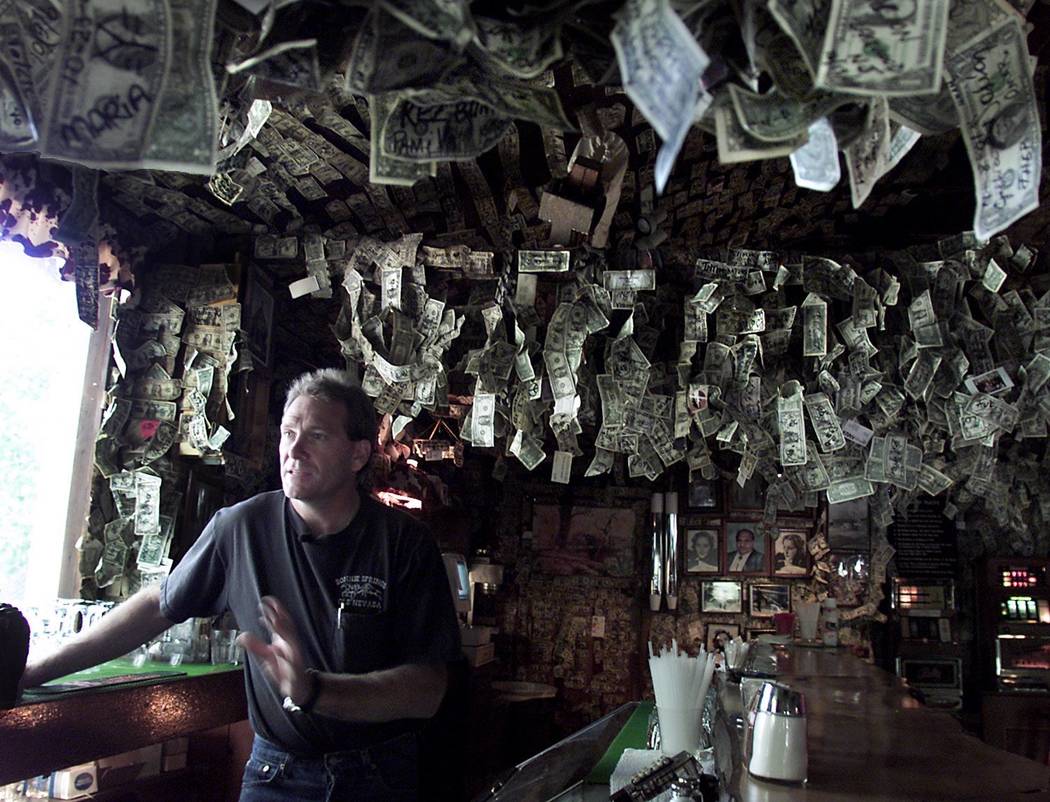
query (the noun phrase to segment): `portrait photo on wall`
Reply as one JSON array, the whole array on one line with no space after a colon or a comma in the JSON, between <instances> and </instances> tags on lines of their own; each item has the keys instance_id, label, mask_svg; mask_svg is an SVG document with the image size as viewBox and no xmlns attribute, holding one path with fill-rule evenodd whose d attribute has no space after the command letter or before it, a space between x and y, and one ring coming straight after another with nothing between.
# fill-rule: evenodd
<instances>
[{"instance_id":1,"label":"portrait photo on wall","mask_svg":"<svg viewBox=\"0 0 1050 802\"><path fill-rule=\"evenodd\" d=\"M709 652L724 652L725 644L729 641L740 635L741 629L738 624L730 624L717 622L707 624L706 637L706 650Z\"/></svg>"},{"instance_id":2,"label":"portrait photo on wall","mask_svg":"<svg viewBox=\"0 0 1050 802\"><path fill-rule=\"evenodd\" d=\"M766 483L762 478L756 475L751 477L742 487L735 481L727 483L730 502L731 511L761 511L765 508Z\"/></svg>"},{"instance_id":3,"label":"portrait photo on wall","mask_svg":"<svg viewBox=\"0 0 1050 802\"><path fill-rule=\"evenodd\" d=\"M719 479L710 480L704 479L698 471L693 471L691 480L687 472L685 495L687 511L713 514L722 512L722 492L721 483Z\"/></svg>"},{"instance_id":4,"label":"portrait photo on wall","mask_svg":"<svg viewBox=\"0 0 1050 802\"><path fill-rule=\"evenodd\" d=\"M714 580L701 582L701 612L741 613L743 609L743 598L742 583L734 581Z\"/></svg>"},{"instance_id":5,"label":"portrait photo on wall","mask_svg":"<svg viewBox=\"0 0 1050 802\"><path fill-rule=\"evenodd\" d=\"M729 574L769 574L768 541L766 535L758 531L758 521L730 521L726 523L724 571Z\"/></svg>"},{"instance_id":6,"label":"portrait photo on wall","mask_svg":"<svg viewBox=\"0 0 1050 802\"><path fill-rule=\"evenodd\" d=\"M773 544L773 572L774 576L793 577L802 577L809 574L809 555L807 547L808 531L804 530L791 530L781 529Z\"/></svg>"},{"instance_id":7,"label":"portrait photo on wall","mask_svg":"<svg viewBox=\"0 0 1050 802\"><path fill-rule=\"evenodd\" d=\"M868 551L870 547L870 517L867 496L850 501L828 505L828 541L830 548L860 551Z\"/></svg>"},{"instance_id":8,"label":"portrait photo on wall","mask_svg":"<svg viewBox=\"0 0 1050 802\"><path fill-rule=\"evenodd\" d=\"M687 573L694 574L721 574L721 527L687 527L685 531L685 568Z\"/></svg>"},{"instance_id":9,"label":"portrait photo on wall","mask_svg":"<svg viewBox=\"0 0 1050 802\"><path fill-rule=\"evenodd\" d=\"M755 617L771 617L778 612L790 612L790 586L786 584L754 584L749 587L750 595L750 616Z\"/></svg>"}]
</instances>

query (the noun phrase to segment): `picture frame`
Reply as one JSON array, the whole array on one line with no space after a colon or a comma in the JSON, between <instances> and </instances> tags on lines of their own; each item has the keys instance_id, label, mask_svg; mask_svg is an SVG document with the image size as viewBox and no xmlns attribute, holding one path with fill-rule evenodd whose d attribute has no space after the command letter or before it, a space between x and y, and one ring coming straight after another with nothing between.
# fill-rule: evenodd
<instances>
[{"instance_id":1,"label":"picture frame","mask_svg":"<svg viewBox=\"0 0 1050 802\"><path fill-rule=\"evenodd\" d=\"M701 607L701 613L743 613L743 590L741 582L728 580L711 580L702 582L700 595Z\"/></svg>"},{"instance_id":2,"label":"picture frame","mask_svg":"<svg viewBox=\"0 0 1050 802\"><path fill-rule=\"evenodd\" d=\"M864 603L867 593L867 588L870 571L870 555L866 552L853 552L833 551L828 555L827 560L830 566L828 592L836 599L839 606L844 607L857 606Z\"/></svg>"},{"instance_id":3,"label":"picture frame","mask_svg":"<svg viewBox=\"0 0 1050 802\"><path fill-rule=\"evenodd\" d=\"M724 646L726 642L740 635L741 629L740 625L731 623L715 622L707 624L705 639L705 647L708 652L724 652Z\"/></svg>"},{"instance_id":4,"label":"picture frame","mask_svg":"<svg viewBox=\"0 0 1050 802\"><path fill-rule=\"evenodd\" d=\"M849 551L870 551L870 518L867 496L851 501L828 505L828 531L827 536L829 547L834 550L839 549Z\"/></svg>"},{"instance_id":5,"label":"picture frame","mask_svg":"<svg viewBox=\"0 0 1050 802\"><path fill-rule=\"evenodd\" d=\"M246 336L248 348L254 360L265 368L270 364L272 348L275 299L260 277L260 270L253 266L248 275L243 301L242 318L242 326Z\"/></svg>"},{"instance_id":6,"label":"picture frame","mask_svg":"<svg viewBox=\"0 0 1050 802\"><path fill-rule=\"evenodd\" d=\"M532 504L531 513L537 568L542 574L563 576L584 575L620 577L632 576L635 569L635 543L640 517L638 505L618 507L598 504L576 503L566 507L553 498L549 500L538 500Z\"/></svg>"},{"instance_id":7,"label":"picture frame","mask_svg":"<svg viewBox=\"0 0 1050 802\"><path fill-rule=\"evenodd\" d=\"M807 577L810 573L810 557L808 549L809 531L805 529L797 529L781 528L778 535L773 542L772 555L772 573L774 577L797 578Z\"/></svg>"},{"instance_id":8,"label":"picture frame","mask_svg":"<svg viewBox=\"0 0 1050 802\"><path fill-rule=\"evenodd\" d=\"M690 472L686 472L685 486L682 496L685 500L685 512L698 512L708 514L720 514L723 510L723 499L722 484L719 479L708 480L703 478L698 471L694 471L690 480Z\"/></svg>"},{"instance_id":9,"label":"picture frame","mask_svg":"<svg viewBox=\"0 0 1050 802\"><path fill-rule=\"evenodd\" d=\"M751 627L746 630L746 637L749 642L757 639L763 635L776 635L776 629L772 627Z\"/></svg>"},{"instance_id":10,"label":"picture frame","mask_svg":"<svg viewBox=\"0 0 1050 802\"><path fill-rule=\"evenodd\" d=\"M769 574L769 542L766 533L758 531L758 520L728 520L725 527L723 567L726 575L749 575L756 576ZM747 539L746 532L750 532L751 549L745 553ZM743 559L737 562L738 551Z\"/></svg>"},{"instance_id":11,"label":"picture frame","mask_svg":"<svg viewBox=\"0 0 1050 802\"><path fill-rule=\"evenodd\" d=\"M731 512L762 512L765 506L766 484L760 476L752 476L742 488L736 481L728 482L729 507Z\"/></svg>"},{"instance_id":12,"label":"picture frame","mask_svg":"<svg viewBox=\"0 0 1050 802\"><path fill-rule=\"evenodd\" d=\"M778 583L757 583L749 586L750 615L754 618L772 618L777 612L789 612L791 608L791 600L790 585Z\"/></svg>"},{"instance_id":13,"label":"picture frame","mask_svg":"<svg viewBox=\"0 0 1050 802\"><path fill-rule=\"evenodd\" d=\"M708 575L721 575L722 535L721 526L686 526L684 542L685 546L684 565L687 574Z\"/></svg>"}]
</instances>

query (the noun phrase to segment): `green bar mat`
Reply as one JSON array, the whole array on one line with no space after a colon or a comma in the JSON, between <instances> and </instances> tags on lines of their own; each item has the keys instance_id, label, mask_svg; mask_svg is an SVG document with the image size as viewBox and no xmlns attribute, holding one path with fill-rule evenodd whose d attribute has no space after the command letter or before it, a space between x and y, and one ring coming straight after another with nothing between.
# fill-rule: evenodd
<instances>
[{"instance_id":1,"label":"green bar mat","mask_svg":"<svg viewBox=\"0 0 1050 802\"><path fill-rule=\"evenodd\" d=\"M589 784L608 785L611 776L624 750L630 748L640 749L645 748L649 717L654 707L654 703L650 701L642 701L613 741L585 781Z\"/></svg>"}]
</instances>

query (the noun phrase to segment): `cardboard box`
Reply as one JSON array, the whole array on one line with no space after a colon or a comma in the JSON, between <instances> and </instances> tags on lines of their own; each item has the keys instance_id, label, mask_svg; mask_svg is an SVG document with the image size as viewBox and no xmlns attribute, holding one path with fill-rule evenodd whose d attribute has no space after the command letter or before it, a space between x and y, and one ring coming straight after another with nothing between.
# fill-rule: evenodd
<instances>
[{"instance_id":1,"label":"cardboard box","mask_svg":"<svg viewBox=\"0 0 1050 802\"><path fill-rule=\"evenodd\" d=\"M74 799L98 792L97 771L96 763L90 762L53 772L50 778L48 793L51 798L65 800Z\"/></svg>"},{"instance_id":2,"label":"cardboard box","mask_svg":"<svg viewBox=\"0 0 1050 802\"><path fill-rule=\"evenodd\" d=\"M187 752L183 752L178 754L166 755L163 758L163 771L166 772L174 771L186 768L188 756Z\"/></svg>"},{"instance_id":3,"label":"cardboard box","mask_svg":"<svg viewBox=\"0 0 1050 802\"><path fill-rule=\"evenodd\" d=\"M149 746L97 760L98 770L98 789L103 790L160 774L162 762L162 743Z\"/></svg>"},{"instance_id":4,"label":"cardboard box","mask_svg":"<svg viewBox=\"0 0 1050 802\"><path fill-rule=\"evenodd\" d=\"M475 667L487 664L495 659L495 643L490 642L482 645L475 646L463 645L463 652L470 664Z\"/></svg>"},{"instance_id":5,"label":"cardboard box","mask_svg":"<svg viewBox=\"0 0 1050 802\"><path fill-rule=\"evenodd\" d=\"M162 744L164 756L173 755L184 754L188 752L188 737L183 736L166 741Z\"/></svg>"}]
</instances>

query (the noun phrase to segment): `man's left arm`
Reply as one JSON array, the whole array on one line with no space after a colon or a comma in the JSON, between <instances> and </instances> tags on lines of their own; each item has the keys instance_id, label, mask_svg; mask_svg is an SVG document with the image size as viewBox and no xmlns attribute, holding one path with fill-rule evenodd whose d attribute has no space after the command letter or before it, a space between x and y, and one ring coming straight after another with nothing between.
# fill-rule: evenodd
<instances>
[{"instance_id":1,"label":"man's left arm","mask_svg":"<svg viewBox=\"0 0 1050 802\"><path fill-rule=\"evenodd\" d=\"M380 722L405 718L430 718L436 713L442 701L447 685L447 671L445 663L435 664L408 664L384 670L359 675L339 674L317 674L315 679L320 685L316 702L311 709L319 714L341 719L366 722Z\"/></svg>"}]
</instances>

